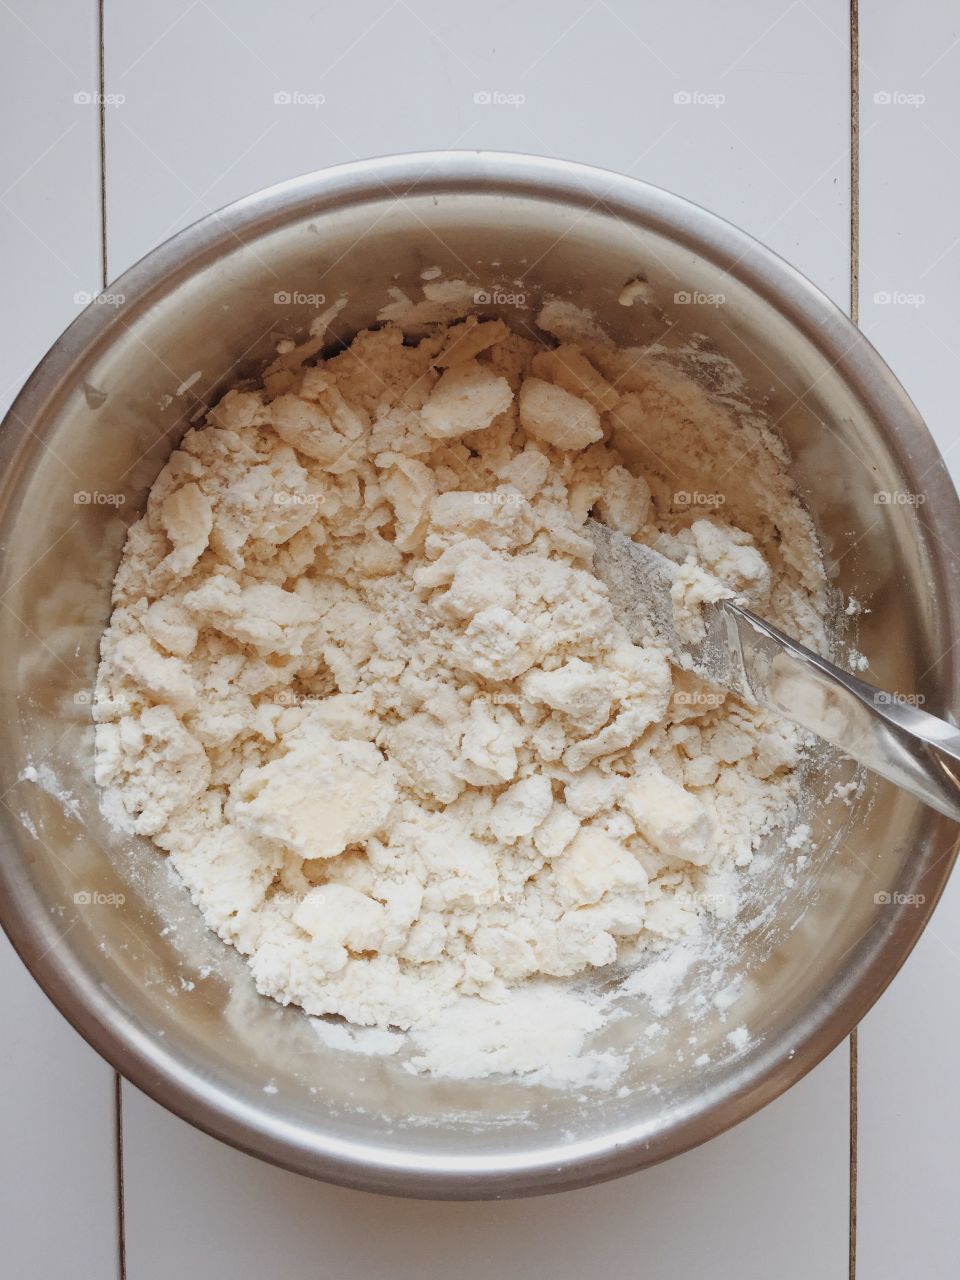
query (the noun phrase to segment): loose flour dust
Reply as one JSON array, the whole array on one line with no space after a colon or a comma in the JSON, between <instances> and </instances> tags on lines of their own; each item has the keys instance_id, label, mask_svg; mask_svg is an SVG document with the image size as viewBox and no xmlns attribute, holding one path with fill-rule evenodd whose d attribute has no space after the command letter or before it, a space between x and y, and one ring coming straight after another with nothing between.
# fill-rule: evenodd
<instances>
[{"instance_id":1,"label":"loose flour dust","mask_svg":"<svg viewBox=\"0 0 960 1280\"><path fill-rule=\"evenodd\" d=\"M616 529L651 544L680 564L690 603L731 590L807 644L823 648L824 580L812 528L791 487L778 443L757 422L741 422L665 362L591 335L576 342L545 312L540 327L559 336L539 344L492 320L442 324L414 344L396 323L359 334L345 352L307 365L319 343L282 354L254 390L233 391L183 440L154 484L144 516L132 527L115 583L113 616L103 640L96 712L96 773L112 811L167 852L211 928L247 956L260 993L364 1026L413 1030L421 1069L456 1075L538 1070L575 1061L599 1016L571 993L571 980L616 965L636 966L696 932L703 912L732 912L731 870L748 865L759 838L792 817L799 743L793 728L674 669L654 644L630 644L591 568L592 544L582 528L591 510Z\"/></svg>"}]
</instances>

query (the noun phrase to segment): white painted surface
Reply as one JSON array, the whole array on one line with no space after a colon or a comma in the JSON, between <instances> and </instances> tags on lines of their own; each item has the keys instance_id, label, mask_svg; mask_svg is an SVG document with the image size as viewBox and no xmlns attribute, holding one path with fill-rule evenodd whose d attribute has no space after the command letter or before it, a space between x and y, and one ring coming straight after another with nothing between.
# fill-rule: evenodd
<instances>
[{"instance_id":1,"label":"white painted surface","mask_svg":"<svg viewBox=\"0 0 960 1280\"><path fill-rule=\"evenodd\" d=\"M956 10L944 3L924 7L919 21L911 21L892 0L884 0L862 28L861 325L906 383L951 467L955 483L960 475L960 429L956 391L960 370L960 229L956 213L960 183L960 34ZM960 881L955 875L912 957L860 1030L860 1275L867 1277L918 1275L938 1280L958 1274L956 1134L960 1128L960 1096L956 1068L960 1042ZM944 551L960 557L959 528ZM940 660L956 662L956 650Z\"/></svg>"},{"instance_id":2,"label":"white painted surface","mask_svg":"<svg viewBox=\"0 0 960 1280\"><path fill-rule=\"evenodd\" d=\"M241 194L315 167L385 152L458 146L534 151L605 165L686 194L763 238L845 306L849 288L849 12L839 0L663 6L647 12L622 0L462 6L435 0L378 0L346 6L176 0L129 6L105 0L105 91L119 101L105 107L109 269L112 277L177 229ZM175 1275L337 1277L520 1274L555 1278L642 1268L645 1276L841 1277L848 1273L848 1053L844 1046L788 1095L732 1133L667 1165L606 1186L533 1202L452 1205L389 1201L311 1183L224 1148L125 1087L126 1273L134 1280ZM945 5L903 18L891 0L862 15L862 323L912 391L945 450L959 440L950 390L960 347L952 302L960 290L960 251L953 210L960 184L956 37ZM0 0L4 101L17 125L3 141L0 220L8 255L0 373L11 392L74 311L73 294L99 286L97 115L72 99L97 88L96 5ZM860 1276L954 1275L950 1142L960 1116L950 1084L957 1032L939 1018L960 990L960 890L951 891L907 969L861 1031ZM0 1041L0 1226L12 1274L46 1277L115 1275L111 1074L57 1016L5 947L0 982L17 1030ZM872 102L879 92L927 94L922 108ZM923 308L872 301L880 292L926 294ZM524 97L521 106L476 103L481 92Z\"/></svg>"},{"instance_id":3,"label":"white painted surface","mask_svg":"<svg viewBox=\"0 0 960 1280\"><path fill-rule=\"evenodd\" d=\"M585 1276L641 1276L648 1280L776 1276L778 1280L831 1280L847 1275L847 1131L837 1101L847 1087L847 1054L844 1046L786 1096L743 1125L702 1148L647 1171L603 1186L531 1200L455 1204L399 1200L326 1186L255 1162L177 1121L129 1086L124 1094L128 1273L133 1280L190 1275L200 1257L205 1280L228 1280L280 1276L285 1280L389 1278L393 1280L489 1280L580 1280Z\"/></svg>"},{"instance_id":4,"label":"white painted surface","mask_svg":"<svg viewBox=\"0 0 960 1280\"><path fill-rule=\"evenodd\" d=\"M73 98L97 90L97 28L95 7L6 0L0 6L0 110L5 126L0 137L0 241L3 257L3 290L0 308L0 404L5 410L31 368L81 308L74 294L98 292L100 283L99 161L96 106ZM0 1188L0 1272L49 1280L113 1276L116 1270L113 1071L71 1029L39 990L4 937L0 936Z\"/></svg>"},{"instance_id":5,"label":"white painted surface","mask_svg":"<svg viewBox=\"0 0 960 1280\"><path fill-rule=\"evenodd\" d=\"M788 257L844 305L848 295L849 100L846 7L837 0L793 4L777 21L765 0L741 0L735 7L695 4L697 41L682 6L660 6L644 14L624 0L545 0L524 4L501 0L482 6L453 5L443 0L379 0L320 8L309 0L287 0L280 22L274 7L245 1L220 9L204 0L159 0L147 9L108 4L105 48L108 92L127 93L127 102L107 114L110 272L114 276L163 238L208 211L259 187L325 165L386 153L461 146L527 151L603 165L675 190L732 219ZM475 104L473 95L484 92L525 97L522 106ZM276 94L325 97L322 105L275 104ZM721 106L673 102L681 94L725 98Z\"/></svg>"}]
</instances>

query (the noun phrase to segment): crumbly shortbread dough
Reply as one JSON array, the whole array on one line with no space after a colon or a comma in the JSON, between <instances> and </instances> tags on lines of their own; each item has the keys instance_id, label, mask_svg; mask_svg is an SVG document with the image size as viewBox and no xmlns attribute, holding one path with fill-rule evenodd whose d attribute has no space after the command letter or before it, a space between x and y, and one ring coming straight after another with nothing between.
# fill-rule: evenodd
<instances>
[{"instance_id":1,"label":"crumbly shortbread dough","mask_svg":"<svg viewBox=\"0 0 960 1280\"><path fill-rule=\"evenodd\" d=\"M96 714L96 776L138 831L167 852L210 926L247 956L260 992L364 1025L426 1028L464 997L497 1003L530 981L589 974L686 934L723 897L710 890L731 867L747 865L759 837L790 818L799 741L793 728L676 670L656 644L633 645L614 619L604 586L591 573L592 544L582 528L590 512L680 563L679 610L731 591L808 643L822 648L823 575L811 526L791 488L777 442L757 423L745 425L664 362L591 336L550 346L470 317L408 344L396 323L359 334L347 351L314 366L286 353L265 373L260 389L231 391L170 457L130 535L116 579L113 616L103 640Z\"/></svg>"}]
</instances>

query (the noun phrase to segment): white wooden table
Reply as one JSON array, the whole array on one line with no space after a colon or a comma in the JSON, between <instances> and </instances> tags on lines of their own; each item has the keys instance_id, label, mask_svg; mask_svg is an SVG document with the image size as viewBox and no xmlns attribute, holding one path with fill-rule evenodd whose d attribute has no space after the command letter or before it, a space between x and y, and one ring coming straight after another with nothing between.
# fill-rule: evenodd
<instances>
[{"instance_id":1,"label":"white wooden table","mask_svg":"<svg viewBox=\"0 0 960 1280\"><path fill-rule=\"evenodd\" d=\"M960 466L956 412L960 299L960 25L945 0L905 8L898 0L862 0L859 18L840 0L710 0L643 7L619 0L493 0L473 7L447 0L286 0L151 0L0 0L0 91L7 123L0 162L0 230L4 252L0 386L6 403L82 301L173 231L228 201L277 180L352 158L405 150L463 146L524 150L592 162L650 180L705 204L768 242L847 308L906 383L948 458ZM606 1186L532 1202L450 1205L387 1200L324 1186L254 1161L198 1133L116 1078L49 1005L3 939L0 949L4 1028L0 1041L0 1224L3 1274L37 1280L203 1276L208 1280L487 1277L573 1278L588 1274L833 1280L854 1273L865 1280L957 1276L957 1053L960 1048L960 880L956 881L902 974L859 1030L857 1056L845 1044L786 1096L729 1134L671 1163ZM477 103L481 91L523 96L521 106Z\"/></svg>"}]
</instances>

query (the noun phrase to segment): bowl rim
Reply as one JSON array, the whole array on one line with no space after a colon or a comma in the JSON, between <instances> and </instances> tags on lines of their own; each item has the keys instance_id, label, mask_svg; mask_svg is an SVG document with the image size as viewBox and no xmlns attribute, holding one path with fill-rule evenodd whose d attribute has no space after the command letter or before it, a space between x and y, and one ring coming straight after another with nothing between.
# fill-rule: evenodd
<instances>
[{"instance_id":1,"label":"bowl rim","mask_svg":"<svg viewBox=\"0 0 960 1280\"><path fill-rule=\"evenodd\" d=\"M214 1084L143 1026L69 954L25 870L11 813L0 809L8 855L0 860L0 923L41 988L73 1026L117 1071L166 1108L218 1139L288 1169L353 1188L434 1199L477 1199L568 1190L646 1167L698 1145L750 1116L799 1080L840 1043L874 1003L909 955L936 905L956 856L957 827L930 810L917 814L918 875L931 881L924 905L891 909L882 929L873 928L851 951L850 964L818 1008L703 1095L703 1105L654 1134L640 1123L555 1148L492 1156L418 1154L337 1138L271 1114L268 1099L257 1106ZM580 163L511 152L458 150L416 152L361 160L311 172L255 192L206 215L150 251L107 287L124 296L123 316L106 306L89 305L51 346L11 405L0 428L0 463L15 456L29 428L54 410L65 386L110 343L124 317L210 260L286 221L387 194L516 194L604 209L640 228L658 231L719 266L778 310L832 365L878 424L902 469L929 498L924 513L946 631L960 636L960 571L937 552L960 528L960 504L944 462L922 418L885 362L845 314L795 268L744 231L691 201L634 178ZM941 675L944 707L956 705L960 663L955 660ZM8 489L0 487L0 521Z\"/></svg>"}]
</instances>

